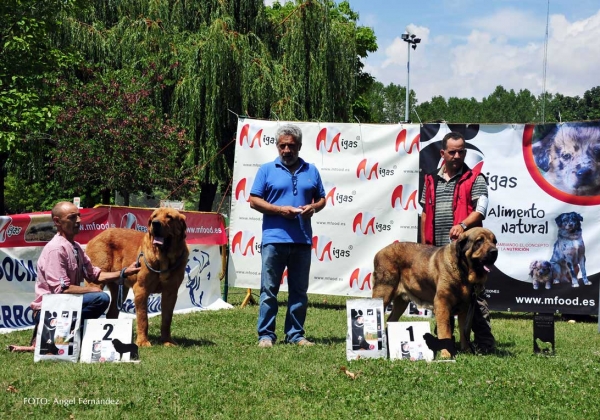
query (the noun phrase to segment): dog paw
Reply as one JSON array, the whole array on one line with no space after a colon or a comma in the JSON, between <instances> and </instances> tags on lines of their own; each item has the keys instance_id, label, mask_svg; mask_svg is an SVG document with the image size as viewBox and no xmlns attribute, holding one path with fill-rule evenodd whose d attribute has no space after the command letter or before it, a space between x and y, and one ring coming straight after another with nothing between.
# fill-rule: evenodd
<instances>
[{"instance_id":1,"label":"dog paw","mask_svg":"<svg viewBox=\"0 0 600 420\"><path fill-rule=\"evenodd\" d=\"M547 282L545 286L545 289L551 289L551 283L549 282Z\"/></svg>"},{"instance_id":2,"label":"dog paw","mask_svg":"<svg viewBox=\"0 0 600 420\"><path fill-rule=\"evenodd\" d=\"M153 345L147 340L137 340L136 343L138 346L139 347L150 347Z\"/></svg>"},{"instance_id":3,"label":"dog paw","mask_svg":"<svg viewBox=\"0 0 600 420\"><path fill-rule=\"evenodd\" d=\"M577 283L572 283L572 287L577 288L575 287L579 287L579 284Z\"/></svg>"},{"instance_id":4,"label":"dog paw","mask_svg":"<svg viewBox=\"0 0 600 420\"><path fill-rule=\"evenodd\" d=\"M593 284L588 280L583 280L584 284L584 285L588 286Z\"/></svg>"},{"instance_id":5,"label":"dog paw","mask_svg":"<svg viewBox=\"0 0 600 420\"><path fill-rule=\"evenodd\" d=\"M440 352L440 358L444 359L448 359L452 358L452 357L451 353L447 350L446 349L442 349Z\"/></svg>"},{"instance_id":6,"label":"dog paw","mask_svg":"<svg viewBox=\"0 0 600 420\"><path fill-rule=\"evenodd\" d=\"M534 290L538 290L539 286L536 284L534 284L533 287Z\"/></svg>"}]
</instances>

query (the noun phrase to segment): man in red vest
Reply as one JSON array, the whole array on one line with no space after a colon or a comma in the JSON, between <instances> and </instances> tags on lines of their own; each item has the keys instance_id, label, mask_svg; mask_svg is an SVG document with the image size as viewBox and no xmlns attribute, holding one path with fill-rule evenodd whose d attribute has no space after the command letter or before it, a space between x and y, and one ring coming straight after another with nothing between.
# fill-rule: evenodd
<instances>
[{"instance_id":1,"label":"man in red vest","mask_svg":"<svg viewBox=\"0 0 600 420\"><path fill-rule=\"evenodd\" d=\"M485 178L478 170L469 168L464 162L467 151L465 139L459 132L449 132L443 139L440 154L444 162L441 168L425 176L425 185L420 201L423 207L421 218L421 242L438 246L443 246L455 240L467 229L477 226L481 226L487 212L488 196L488 190ZM491 330L489 310L483 291L477 298L477 306L474 311L472 327L474 335L474 341L477 351L484 353L495 351L495 340Z\"/></svg>"}]
</instances>

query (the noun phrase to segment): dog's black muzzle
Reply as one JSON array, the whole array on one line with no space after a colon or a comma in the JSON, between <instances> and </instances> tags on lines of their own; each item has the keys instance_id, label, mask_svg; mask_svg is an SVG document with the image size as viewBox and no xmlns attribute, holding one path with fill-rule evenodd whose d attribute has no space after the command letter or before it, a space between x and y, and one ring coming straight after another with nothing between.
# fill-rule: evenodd
<instances>
[{"instance_id":1,"label":"dog's black muzzle","mask_svg":"<svg viewBox=\"0 0 600 420\"><path fill-rule=\"evenodd\" d=\"M162 225L160 221L152 221L152 228L154 236L163 236L162 233Z\"/></svg>"}]
</instances>

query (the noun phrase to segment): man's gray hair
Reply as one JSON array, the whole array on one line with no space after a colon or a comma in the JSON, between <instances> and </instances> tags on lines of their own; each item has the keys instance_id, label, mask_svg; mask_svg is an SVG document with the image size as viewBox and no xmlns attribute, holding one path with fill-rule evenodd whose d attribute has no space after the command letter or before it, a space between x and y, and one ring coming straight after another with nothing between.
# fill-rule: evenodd
<instances>
[{"instance_id":1,"label":"man's gray hair","mask_svg":"<svg viewBox=\"0 0 600 420\"><path fill-rule=\"evenodd\" d=\"M290 135L295 141L298 145L302 145L302 132L300 128L296 125L292 124L287 124L278 128L276 135L277 143L279 143L279 140L282 135Z\"/></svg>"}]
</instances>

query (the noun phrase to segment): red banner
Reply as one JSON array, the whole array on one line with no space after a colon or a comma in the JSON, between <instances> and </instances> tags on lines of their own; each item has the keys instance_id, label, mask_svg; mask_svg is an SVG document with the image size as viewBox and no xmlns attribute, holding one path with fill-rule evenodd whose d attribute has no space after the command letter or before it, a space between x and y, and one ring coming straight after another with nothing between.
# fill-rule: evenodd
<instances>
[{"instance_id":1,"label":"red banner","mask_svg":"<svg viewBox=\"0 0 600 420\"><path fill-rule=\"evenodd\" d=\"M148 227L148 221L153 209L107 206L101 206L94 208L81 209L81 223L80 232L75 239L83 245L104 230L115 227L134 229L147 233ZM0 216L0 247L19 247L42 246L54 236L56 231L49 212L42 212L4 216ZM223 245L227 243L224 219L222 215L217 213L209 213L182 211L186 218L186 240L187 244L212 245Z\"/></svg>"}]
</instances>

